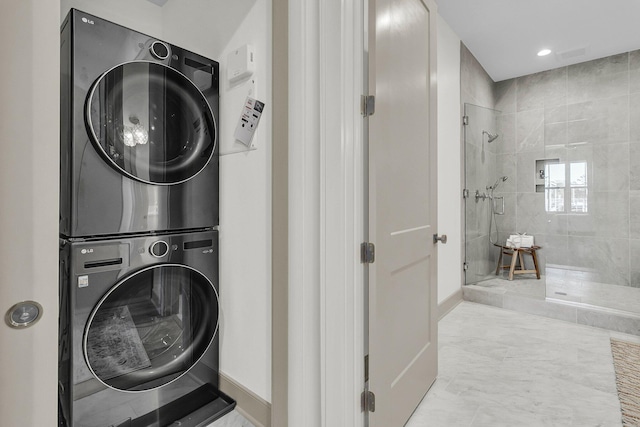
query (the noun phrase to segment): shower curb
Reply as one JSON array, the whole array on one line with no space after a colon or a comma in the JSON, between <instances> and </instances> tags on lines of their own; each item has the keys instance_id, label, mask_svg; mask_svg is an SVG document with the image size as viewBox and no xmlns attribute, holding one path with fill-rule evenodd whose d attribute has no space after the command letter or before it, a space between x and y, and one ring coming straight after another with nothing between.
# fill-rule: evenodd
<instances>
[{"instance_id":1,"label":"shower curb","mask_svg":"<svg viewBox=\"0 0 640 427\"><path fill-rule=\"evenodd\" d=\"M609 330L633 335L640 336L640 315L618 310L608 309L579 303L575 303L549 298L545 298L512 294L506 291L493 289L474 285L464 285L462 288L463 300L482 304L545 317Z\"/></svg>"}]
</instances>

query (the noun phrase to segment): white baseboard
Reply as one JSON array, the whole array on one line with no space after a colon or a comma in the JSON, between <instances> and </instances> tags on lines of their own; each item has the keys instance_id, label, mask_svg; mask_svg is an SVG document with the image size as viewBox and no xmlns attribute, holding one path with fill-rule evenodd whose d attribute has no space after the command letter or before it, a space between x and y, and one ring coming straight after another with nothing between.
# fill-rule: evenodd
<instances>
[{"instance_id":1,"label":"white baseboard","mask_svg":"<svg viewBox=\"0 0 640 427\"><path fill-rule=\"evenodd\" d=\"M440 320L461 302L463 301L463 297L462 288L460 288L454 293L439 304L438 305L438 320Z\"/></svg>"},{"instance_id":2,"label":"white baseboard","mask_svg":"<svg viewBox=\"0 0 640 427\"><path fill-rule=\"evenodd\" d=\"M221 373L220 374L220 390L235 400L237 404L235 409L249 421L257 427L271 427L271 407L270 403L238 383Z\"/></svg>"}]
</instances>

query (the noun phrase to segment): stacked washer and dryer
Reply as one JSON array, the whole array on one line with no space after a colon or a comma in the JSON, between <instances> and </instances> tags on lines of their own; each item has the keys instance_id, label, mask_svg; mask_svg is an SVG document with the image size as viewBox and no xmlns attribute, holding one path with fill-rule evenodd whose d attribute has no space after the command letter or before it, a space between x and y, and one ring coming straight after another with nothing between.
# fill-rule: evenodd
<instances>
[{"instance_id":1,"label":"stacked washer and dryer","mask_svg":"<svg viewBox=\"0 0 640 427\"><path fill-rule=\"evenodd\" d=\"M204 426L233 409L235 402L219 391L218 294L218 171L217 122L219 103L219 64L212 60L72 8L61 29L61 154L60 249L59 424L66 427Z\"/></svg>"}]
</instances>

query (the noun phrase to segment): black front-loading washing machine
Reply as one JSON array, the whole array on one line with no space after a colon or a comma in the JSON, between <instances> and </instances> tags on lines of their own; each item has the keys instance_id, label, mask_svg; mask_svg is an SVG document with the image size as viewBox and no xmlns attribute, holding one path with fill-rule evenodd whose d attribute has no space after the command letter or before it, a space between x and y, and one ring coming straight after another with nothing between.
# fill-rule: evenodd
<instances>
[{"instance_id":1,"label":"black front-loading washing machine","mask_svg":"<svg viewBox=\"0 0 640 427\"><path fill-rule=\"evenodd\" d=\"M196 232L82 241L61 240L59 381L60 385L60 425L75 427L203 426L233 409L235 402L218 390L218 244L216 231Z\"/></svg>"},{"instance_id":2,"label":"black front-loading washing machine","mask_svg":"<svg viewBox=\"0 0 640 427\"><path fill-rule=\"evenodd\" d=\"M61 35L61 163L60 234L67 237L101 236L118 234L195 229L218 225L218 152L219 66L217 62L168 43L77 10L72 9L62 26Z\"/></svg>"}]
</instances>

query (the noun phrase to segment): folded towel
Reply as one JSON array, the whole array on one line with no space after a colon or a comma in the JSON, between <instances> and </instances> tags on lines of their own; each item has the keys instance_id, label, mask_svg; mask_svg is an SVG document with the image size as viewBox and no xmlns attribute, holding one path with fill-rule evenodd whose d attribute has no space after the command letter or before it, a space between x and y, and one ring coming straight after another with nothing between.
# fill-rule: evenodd
<instances>
[{"instance_id":1,"label":"folded towel","mask_svg":"<svg viewBox=\"0 0 640 427\"><path fill-rule=\"evenodd\" d=\"M528 248L534 246L534 236L527 235L525 231L525 233L518 233L514 235L510 235L506 242L506 246L512 248Z\"/></svg>"}]
</instances>

